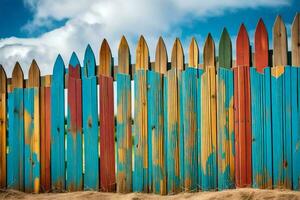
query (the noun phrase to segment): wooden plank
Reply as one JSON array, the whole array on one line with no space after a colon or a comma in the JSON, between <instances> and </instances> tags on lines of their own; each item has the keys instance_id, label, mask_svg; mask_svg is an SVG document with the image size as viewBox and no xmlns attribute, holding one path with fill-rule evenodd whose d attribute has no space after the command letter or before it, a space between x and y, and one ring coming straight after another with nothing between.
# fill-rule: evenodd
<instances>
[{"instance_id":1,"label":"wooden plank","mask_svg":"<svg viewBox=\"0 0 300 200\"><path fill-rule=\"evenodd\" d=\"M152 191L152 165L148 164L153 162L149 161L149 147L148 145L149 139L147 127L148 127L148 120L147 83L148 56L148 48L142 36L138 44L136 51L136 70L134 76L134 134L134 161L133 184L133 192L145 192Z\"/></svg>"},{"instance_id":2,"label":"wooden plank","mask_svg":"<svg viewBox=\"0 0 300 200\"><path fill-rule=\"evenodd\" d=\"M28 86L24 90L24 124L25 146L24 154L25 172L25 192L30 192L38 193L40 188L40 102L39 100L40 96L39 92L40 86L40 71L37 64L35 60L33 60L29 70Z\"/></svg>"},{"instance_id":3,"label":"wooden plank","mask_svg":"<svg viewBox=\"0 0 300 200\"><path fill-rule=\"evenodd\" d=\"M7 79L6 74L1 64L0 66L0 188L5 188L6 186L6 175L7 177L6 170L6 158L7 132L7 112L6 114L7 106L7 99L6 101L7 96L6 79Z\"/></svg>"},{"instance_id":4,"label":"wooden plank","mask_svg":"<svg viewBox=\"0 0 300 200\"><path fill-rule=\"evenodd\" d=\"M218 135L217 139L218 153L218 189L220 190L234 188L235 186L235 170L234 161L235 157L234 138L234 117L233 84L233 71L231 70L232 58L232 49L230 37L226 29L223 29L221 39L219 45L219 64L217 82L217 89L218 93L217 98L217 129Z\"/></svg>"},{"instance_id":5,"label":"wooden plank","mask_svg":"<svg viewBox=\"0 0 300 200\"><path fill-rule=\"evenodd\" d=\"M99 79L99 86L100 114L99 119L100 117L100 157L101 161L100 162L100 166L101 190L111 192L115 191L116 186L115 163L115 143L114 132L115 128L114 113L114 96L113 79L109 73L105 74L100 74ZM107 43L105 49L101 49L102 53L102 58L107 60L102 60L103 63L101 67L108 69L112 66L112 62L110 49ZM101 62L101 56L100 59Z\"/></svg>"},{"instance_id":6,"label":"wooden plank","mask_svg":"<svg viewBox=\"0 0 300 200\"><path fill-rule=\"evenodd\" d=\"M236 176L236 185L239 187L246 187L251 185L251 180L252 174L251 170L252 166L251 161L251 138L252 140L251 131L251 112L250 89L250 79L249 75L250 57L250 48L248 35L244 24L242 24L239 31L237 39L236 48L237 49L236 54L237 59L236 62L236 66L234 69L234 104L236 108L235 111L235 125L234 130L236 137L236 146L235 144L236 152Z\"/></svg>"},{"instance_id":7,"label":"wooden plank","mask_svg":"<svg viewBox=\"0 0 300 200\"><path fill-rule=\"evenodd\" d=\"M167 70L167 68L168 60L166 47L162 37L159 38L156 48L155 59L154 69L153 67L152 70L152 71L159 72L163 74L165 74Z\"/></svg>"},{"instance_id":8,"label":"wooden plank","mask_svg":"<svg viewBox=\"0 0 300 200\"><path fill-rule=\"evenodd\" d=\"M177 76L178 76L176 68L174 68L166 72L164 79L164 117L165 147L166 162L167 176L167 190L168 194L175 194L181 191L180 184L180 179L179 156L179 112L178 97L179 99L178 92L178 80Z\"/></svg>"},{"instance_id":9,"label":"wooden plank","mask_svg":"<svg viewBox=\"0 0 300 200\"><path fill-rule=\"evenodd\" d=\"M209 33L205 43L203 52L204 64L203 66L204 72L202 76L202 99L201 104L202 108L201 123L201 128L202 132L201 137L201 156L202 190L213 190L217 188L217 145L217 128L216 119L217 115L216 98L216 79L215 56L215 52L214 41Z\"/></svg>"},{"instance_id":10,"label":"wooden plank","mask_svg":"<svg viewBox=\"0 0 300 200\"><path fill-rule=\"evenodd\" d=\"M98 141L99 137L98 124L98 118L97 83L97 78L95 73L96 65L95 57L90 45L88 45L85 52L83 64L84 66L82 70L84 71L82 78L82 104L83 135L84 147L84 164L85 168L84 173L84 190L99 190L99 162Z\"/></svg>"},{"instance_id":11,"label":"wooden plank","mask_svg":"<svg viewBox=\"0 0 300 200\"><path fill-rule=\"evenodd\" d=\"M224 28L222 32L220 41L219 46L219 67L230 68L232 67L232 46L230 37L228 32L226 28Z\"/></svg>"},{"instance_id":12,"label":"wooden plank","mask_svg":"<svg viewBox=\"0 0 300 200\"><path fill-rule=\"evenodd\" d=\"M184 70L184 55L182 45L179 39L180 38L176 38L173 45L171 57L171 68L175 68L179 70Z\"/></svg>"},{"instance_id":13,"label":"wooden plank","mask_svg":"<svg viewBox=\"0 0 300 200\"><path fill-rule=\"evenodd\" d=\"M273 166L273 184L274 188L286 188L291 189L292 185L292 176L291 139L291 87L291 71L291 67L285 67L287 64L287 44L286 29L284 24L280 16L278 16L273 27L273 46L274 50L273 55L273 67L271 70L271 74L272 113L272 122L273 144L273 156Z\"/></svg>"},{"instance_id":14,"label":"wooden plank","mask_svg":"<svg viewBox=\"0 0 300 200\"><path fill-rule=\"evenodd\" d=\"M204 71L200 68L198 70L197 90L197 103L198 101L197 112L197 150L198 168L198 186L201 191L202 189L202 177L201 158L201 150L202 152L201 146L202 128L202 122L201 124L202 116L202 76Z\"/></svg>"},{"instance_id":15,"label":"wooden plank","mask_svg":"<svg viewBox=\"0 0 300 200\"><path fill-rule=\"evenodd\" d=\"M11 87L11 91L8 95L8 112L9 116L8 123L9 130L8 131L8 142L7 165L7 188L17 190L24 191L24 131L23 94L23 73L20 65L16 62L12 75Z\"/></svg>"},{"instance_id":16,"label":"wooden plank","mask_svg":"<svg viewBox=\"0 0 300 200\"><path fill-rule=\"evenodd\" d=\"M191 68L187 68L182 74L182 104L183 110L184 142L184 151L182 152L184 156L184 187L185 191L193 192L198 190L198 169L197 150L198 146L197 142L197 104L198 106L197 99L197 69Z\"/></svg>"},{"instance_id":17,"label":"wooden plank","mask_svg":"<svg viewBox=\"0 0 300 200\"><path fill-rule=\"evenodd\" d=\"M254 37L255 43L255 49L254 60L254 64L258 72L262 73L264 72L264 68L268 66L269 57L268 59L269 50L268 35L266 28L262 19L260 19L257 25L255 32L255 39Z\"/></svg>"},{"instance_id":18,"label":"wooden plank","mask_svg":"<svg viewBox=\"0 0 300 200\"><path fill-rule=\"evenodd\" d=\"M123 37L119 46L118 55L119 62L118 65L121 69L117 75L117 192L123 193L127 193L132 191L132 134L131 99L131 87L130 68L129 70L130 62L130 54L128 45L125 37Z\"/></svg>"},{"instance_id":19,"label":"wooden plank","mask_svg":"<svg viewBox=\"0 0 300 200\"><path fill-rule=\"evenodd\" d=\"M65 75L65 65L61 56L59 54L54 65L52 78L51 83L51 127L51 189L61 191L65 189L66 172L65 165L65 98L64 87L65 79L64 81Z\"/></svg>"},{"instance_id":20,"label":"wooden plank","mask_svg":"<svg viewBox=\"0 0 300 200\"><path fill-rule=\"evenodd\" d=\"M199 50L197 42L195 38L193 36L189 47L189 59L188 64L191 68L192 67L198 68L199 64Z\"/></svg>"},{"instance_id":21,"label":"wooden plank","mask_svg":"<svg viewBox=\"0 0 300 200\"><path fill-rule=\"evenodd\" d=\"M100 49L99 58L99 68L98 75L111 76L113 76L113 62L110 48L108 43L106 39L105 38L102 42Z\"/></svg>"},{"instance_id":22,"label":"wooden plank","mask_svg":"<svg viewBox=\"0 0 300 200\"><path fill-rule=\"evenodd\" d=\"M82 189L83 182L82 177L82 108L81 110L82 102L81 80L80 77L80 64L77 57L75 53L73 53L70 60L69 64L68 79L68 110L67 147L67 172L66 189L69 191L78 191Z\"/></svg>"},{"instance_id":23,"label":"wooden plank","mask_svg":"<svg viewBox=\"0 0 300 200\"><path fill-rule=\"evenodd\" d=\"M297 13L293 21L291 34L292 40L291 38L292 54L292 65L295 66L300 66L300 31L300 13Z\"/></svg>"}]
</instances>

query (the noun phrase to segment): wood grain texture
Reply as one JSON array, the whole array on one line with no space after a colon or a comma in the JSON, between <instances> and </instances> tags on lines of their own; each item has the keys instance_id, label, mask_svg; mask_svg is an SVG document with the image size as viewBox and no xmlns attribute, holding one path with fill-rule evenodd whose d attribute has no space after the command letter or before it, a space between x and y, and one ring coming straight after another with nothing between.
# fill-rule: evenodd
<instances>
[{"instance_id":1,"label":"wood grain texture","mask_svg":"<svg viewBox=\"0 0 300 200\"><path fill-rule=\"evenodd\" d=\"M173 45L171 57L171 68L175 68L179 70L184 70L184 55L182 45L179 39L180 38L176 38Z\"/></svg>"},{"instance_id":2,"label":"wood grain texture","mask_svg":"<svg viewBox=\"0 0 300 200\"><path fill-rule=\"evenodd\" d=\"M135 71L142 69L143 69L147 70L149 66L149 52L147 44L144 37L142 36L141 36L138 42L136 50L136 60Z\"/></svg>"},{"instance_id":3,"label":"wood grain texture","mask_svg":"<svg viewBox=\"0 0 300 200\"><path fill-rule=\"evenodd\" d=\"M230 37L228 32L226 28L224 28L222 32L221 37L219 44L219 67L229 68L229 70L232 66L232 45Z\"/></svg>"},{"instance_id":4,"label":"wood grain texture","mask_svg":"<svg viewBox=\"0 0 300 200\"><path fill-rule=\"evenodd\" d=\"M262 19L260 19L256 27L254 39L255 46L254 63L255 66L258 72L263 73L264 69L264 68L268 66L269 57L269 51L268 34L266 28Z\"/></svg>"},{"instance_id":5,"label":"wood grain texture","mask_svg":"<svg viewBox=\"0 0 300 200\"><path fill-rule=\"evenodd\" d=\"M98 75L111 76L113 75L113 63L111 51L108 43L106 39L105 38L102 42L99 55L99 66Z\"/></svg>"},{"instance_id":6,"label":"wood grain texture","mask_svg":"<svg viewBox=\"0 0 300 200\"><path fill-rule=\"evenodd\" d=\"M118 54L118 73L130 74L130 68L129 70L130 62L130 53L128 44L126 38L123 36L119 45Z\"/></svg>"},{"instance_id":7,"label":"wood grain texture","mask_svg":"<svg viewBox=\"0 0 300 200\"><path fill-rule=\"evenodd\" d=\"M251 185L251 179L252 175L251 168L252 170L251 157L251 138L252 140L251 131L251 110L250 87L250 78L249 74L250 58L250 50L248 34L244 25L242 24L239 31L237 39L236 48L237 50L236 55L237 59L236 61L237 65L234 69L234 93L235 117L235 125L234 129L235 135L236 161L236 177L236 185L239 187L246 187Z\"/></svg>"},{"instance_id":8,"label":"wood grain texture","mask_svg":"<svg viewBox=\"0 0 300 200\"><path fill-rule=\"evenodd\" d=\"M295 66L300 66L300 14L298 13L297 13L294 19L292 26L291 36L292 54L292 65Z\"/></svg>"},{"instance_id":9,"label":"wood grain texture","mask_svg":"<svg viewBox=\"0 0 300 200\"><path fill-rule=\"evenodd\" d=\"M27 88L38 87L40 87L40 71L38 66L35 60L33 60L29 69L28 77L28 81Z\"/></svg>"},{"instance_id":10,"label":"wood grain texture","mask_svg":"<svg viewBox=\"0 0 300 200\"><path fill-rule=\"evenodd\" d=\"M195 38L193 37L190 44L189 49L189 59L188 64L191 68L192 67L198 68L199 64L199 50L197 42Z\"/></svg>"},{"instance_id":11,"label":"wood grain texture","mask_svg":"<svg viewBox=\"0 0 300 200\"><path fill-rule=\"evenodd\" d=\"M274 67L279 66L283 66L287 65L287 41L286 28L281 16L277 16L273 27L273 65Z\"/></svg>"},{"instance_id":12,"label":"wood grain texture","mask_svg":"<svg viewBox=\"0 0 300 200\"><path fill-rule=\"evenodd\" d=\"M0 67L0 188L5 188L6 186L6 175L7 177L6 170L6 155L7 135L7 112L6 114L7 108L7 99L6 101L7 95L7 90L6 86L7 80L6 74L1 64Z\"/></svg>"},{"instance_id":13,"label":"wood grain texture","mask_svg":"<svg viewBox=\"0 0 300 200\"><path fill-rule=\"evenodd\" d=\"M168 60L166 47L162 37L160 37L157 44L156 48L155 59L155 64L153 69L151 70L157 72L164 74L166 73L167 69Z\"/></svg>"},{"instance_id":14,"label":"wood grain texture","mask_svg":"<svg viewBox=\"0 0 300 200\"><path fill-rule=\"evenodd\" d=\"M23 72L19 63L17 62L15 65L12 73L11 86L10 90L12 91L16 88L23 88L24 84L24 77Z\"/></svg>"},{"instance_id":15,"label":"wood grain texture","mask_svg":"<svg viewBox=\"0 0 300 200\"><path fill-rule=\"evenodd\" d=\"M204 63L203 67L204 71L201 80L202 81L201 86L202 87L201 94L202 99L201 104L201 109L202 113L201 118L201 128L202 132L200 142L201 140L201 156L202 190L215 190L217 187L217 123L216 119L217 115L216 94L216 79L215 56L214 43L212 38L210 34L209 34L206 40L203 51Z\"/></svg>"}]
</instances>

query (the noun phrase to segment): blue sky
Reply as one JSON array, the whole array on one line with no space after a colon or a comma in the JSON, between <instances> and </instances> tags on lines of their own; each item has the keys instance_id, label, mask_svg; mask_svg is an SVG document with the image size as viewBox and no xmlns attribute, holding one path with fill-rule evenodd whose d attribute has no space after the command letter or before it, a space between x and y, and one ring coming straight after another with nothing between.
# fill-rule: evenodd
<instances>
[{"instance_id":1,"label":"blue sky","mask_svg":"<svg viewBox=\"0 0 300 200\"><path fill-rule=\"evenodd\" d=\"M175 0L155 0L151 1L141 0L79 0L75 1L71 0L1 0L0 5L1 16L0 21L0 62L10 76L14 63L19 60L26 74L31 61L34 57L40 66L42 74L50 74L56 55L60 52L67 64L72 51L76 52L82 61L83 53L89 42L97 56L102 38L108 38L114 57L117 57L117 49L120 38L124 34L127 38L134 58L135 46L140 34L144 35L149 46L151 60L154 59L155 48L158 37L162 35L166 43L169 56L175 36L180 38L186 52L192 35L196 37L201 53L206 35L211 32L217 44L223 27L227 27L234 43L241 22L245 23L252 42L256 24L261 16L267 27L271 39L272 26L277 15L281 15L287 26L288 34L290 30L290 26L296 13L300 11L300 0L294 0L193 0L189 1Z\"/></svg>"}]
</instances>

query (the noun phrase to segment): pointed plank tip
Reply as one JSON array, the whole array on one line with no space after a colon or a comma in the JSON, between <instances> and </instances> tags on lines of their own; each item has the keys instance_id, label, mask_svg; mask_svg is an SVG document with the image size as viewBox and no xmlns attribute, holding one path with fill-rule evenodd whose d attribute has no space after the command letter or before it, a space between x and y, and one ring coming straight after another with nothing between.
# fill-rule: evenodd
<instances>
[{"instance_id":1,"label":"pointed plank tip","mask_svg":"<svg viewBox=\"0 0 300 200\"><path fill-rule=\"evenodd\" d=\"M143 69L148 69L149 65L149 53L148 46L144 37L141 35L139 39L138 44L136 50L136 64L135 68L136 70Z\"/></svg>"},{"instance_id":2,"label":"pointed plank tip","mask_svg":"<svg viewBox=\"0 0 300 200\"><path fill-rule=\"evenodd\" d=\"M208 67L215 67L215 47L213 39L211 34L209 33L206 39L203 50L203 67L205 71Z\"/></svg>"},{"instance_id":3,"label":"pointed plank tip","mask_svg":"<svg viewBox=\"0 0 300 200\"><path fill-rule=\"evenodd\" d=\"M231 68L232 66L232 45L231 41L230 36L226 28L223 28L222 35L221 33L221 38L219 44L219 59L218 57L219 65L220 67Z\"/></svg>"},{"instance_id":4,"label":"pointed plank tip","mask_svg":"<svg viewBox=\"0 0 300 200\"><path fill-rule=\"evenodd\" d=\"M167 70L167 52L165 44L163 39L161 35L156 46L155 59L155 64L153 69L152 70L160 73L165 74Z\"/></svg>"},{"instance_id":5,"label":"pointed plank tip","mask_svg":"<svg viewBox=\"0 0 300 200\"><path fill-rule=\"evenodd\" d=\"M11 91L15 88L23 88L23 84L24 76L22 69L19 63L20 62L16 62L16 63L13 70L12 74L11 87Z\"/></svg>"},{"instance_id":6,"label":"pointed plank tip","mask_svg":"<svg viewBox=\"0 0 300 200\"><path fill-rule=\"evenodd\" d=\"M300 17L299 13L296 13L296 14L293 21L292 26L291 36L292 56L292 65L295 66L300 66Z\"/></svg>"},{"instance_id":7,"label":"pointed plank tip","mask_svg":"<svg viewBox=\"0 0 300 200\"><path fill-rule=\"evenodd\" d=\"M130 52L128 44L126 39L124 35L123 35L120 42L118 50L118 73L120 73L129 74L130 72L129 68L130 62Z\"/></svg>"},{"instance_id":8,"label":"pointed plank tip","mask_svg":"<svg viewBox=\"0 0 300 200\"><path fill-rule=\"evenodd\" d=\"M1 94L2 93L6 93L7 89L6 91L6 86L7 80L6 82L7 77L4 69L2 65L0 63L0 96Z\"/></svg>"},{"instance_id":9,"label":"pointed plank tip","mask_svg":"<svg viewBox=\"0 0 300 200\"><path fill-rule=\"evenodd\" d=\"M39 87L40 85L40 70L35 60L33 59L32 63L29 69L28 78L28 83L27 87L30 88L35 87Z\"/></svg>"},{"instance_id":10,"label":"pointed plank tip","mask_svg":"<svg viewBox=\"0 0 300 200\"><path fill-rule=\"evenodd\" d=\"M198 68L199 64L199 50L197 42L195 38L196 37L192 37L189 48L189 63L188 63L190 67L193 67Z\"/></svg>"},{"instance_id":11,"label":"pointed plank tip","mask_svg":"<svg viewBox=\"0 0 300 200\"><path fill-rule=\"evenodd\" d=\"M113 75L112 74L112 56L110 47L106 39L104 38L101 45L100 49L100 53L99 62L100 62L99 67L99 71L98 71L100 75L109 76Z\"/></svg>"},{"instance_id":12,"label":"pointed plank tip","mask_svg":"<svg viewBox=\"0 0 300 200\"><path fill-rule=\"evenodd\" d=\"M75 52L73 52L70 59L69 64L70 66L74 68L78 65L79 65L79 61L77 56Z\"/></svg>"},{"instance_id":13,"label":"pointed plank tip","mask_svg":"<svg viewBox=\"0 0 300 200\"><path fill-rule=\"evenodd\" d=\"M179 70L184 70L184 57L182 45L180 40L177 36L176 38L173 45L171 56L171 67L173 68L177 68Z\"/></svg>"}]
</instances>

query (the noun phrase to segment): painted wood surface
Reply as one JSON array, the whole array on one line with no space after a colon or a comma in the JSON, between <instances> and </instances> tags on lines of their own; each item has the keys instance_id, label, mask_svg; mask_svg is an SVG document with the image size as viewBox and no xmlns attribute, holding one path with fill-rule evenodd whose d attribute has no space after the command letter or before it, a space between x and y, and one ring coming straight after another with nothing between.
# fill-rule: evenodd
<instances>
[{"instance_id":1,"label":"painted wood surface","mask_svg":"<svg viewBox=\"0 0 300 200\"><path fill-rule=\"evenodd\" d=\"M271 112L271 71L268 67L268 49L268 34L262 19L260 19L257 25L255 33L255 51L254 58L255 68L250 69L251 96L252 130L252 185L256 188L272 188L272 147Z\"/></svg>"},{"instance_id":2,"label":"painted wood surface","mask_svg":"<svg viewBox=\"0 0 300 200\"><path fill-rule=\"evenodd\" d=\"M189 49L189 57L188 64L191 68L192 67L198 68L199 64L199 50L197 42L195 38L193 37L190 44Z\"/></svg>"},{"instance_id":3,"label":"painted wood surface","mask_svg":"<svg viewBox=\"0 0 300 200\"><path fill-rule=\"evenodd\" d=\"M180 38L176 38L176 40L175 40L172 48L171 61L171 65L172 69L173 67L179 70L184 70L184 57L182 45L179 39Z\"/></svg>"},{"instance_id":4,"label":"painted wood surface","mask_svg":"<svg viewBox=\"0 0 300 200\"><path fill-rule=\"evenodd\" d=\"M117 131L116 135L117 139L117 186L117 192L122 193L127 193L132 191L132 133L131 100L131 81L129 71L129 60L130 54L128 45L125 37L123 37L119 46L119 52L118 56L119 62L119 69L117 76Z\"/></svg>"},{"instance_id":5,"label":"painted wood surface","mask_svg":"<svg viewBox=\"0 0 300 200\"><path fill-rule=\"evenodd\" d=\"M0 67L0 188L5 188L6 186L6 175L7 177L6 168L6 155L7 135L7 79L6 74L1 64Z\"/></svg>"},{"instance_id":6,"label":"painted wood surface","mask_svg":"<svg viewBox=\"0 0 300 200\"><path fill-rule=\"evenodd\" d=\"M59 55L56 60L54 66L53 70L53 74L51 82L51 110L55 110L55 112L51 112L51 173L51 189L61 191L65 189L66 172L65 165L65 94L64 90L65 76L65 65L61 56Z\"/></svg>"},{"instance_id":7,"label":"painted wood surface","mask_svg":"<svg viewBox=\"0 0 300 200\"><path fill-rule=\"evenodd\" d=\"M250 73L249 69L250 65L250 48L248 34L244 25L242 24L239 31L237 39L236 48L237 56L236 62L236 66L234 69L234 93L235 117L235 124L234 128L235 136L236 162L236 168L235 172L236 184L237 187L244 187L251 186L252 169L251 158L251 138L252 140L251 131L251 110L250 87Z\"/></svg>"},{"instance_id":8,"label":"painted wood surface","mask_svg":"<svg viewBox=\"0 0 300 200\"><path fill-rule=\"evenodd\" d=\"M99 85L100 115L100 160L100 168L101 190L111 192L115 191L116 186L115 165L115 140L114 133L115 129L114 112L114 97L113 78L111 77L111 73L103 73L102 74L100 70L99 81ZM110 48L109 48L108 43L105 48L101 49L100 55L103 55L102 60L103 63L101 67L105 68L107 69L102 71L109 71L112 65L112 61Z\"/></svg>"},{"instance_id":9,"label":"painted wood surface","mask_svg":"<svg viewBox=\"0 0 300 200\"><path fill-rule=\"evenodd\" d=\"M10 116L8 120L8 141L7 164L7 188L11 189L15 189L20 191L24 191L24 130L24 106L23 102L24 97L23 82L24 78L23 77L23 73L20 65L17 62L13 70L12 76L11 91L8 95L8 115Z\"/></svg>"},{"instance_id":10,"label":"painted wood surface","mask_svg":"<svg viewBox=\"0 0 300 200\"><path fill-rule=\"evenodd\" d=\"M217 89L218 93L217 98L217 129L218 135L217 139L218 153L218 189L220 190L234 188L235 186L235 168L234 164L235 154L234 116L233 83L232 59L232 49L231 40L229 35L226 29L223 29L219 46L219 64L217 82Z\"/></svg>"},{"instance_id":11,"label":"painted wood surface","mask_svg":"<svg viewBox=\"0 0 300 200\"><path fill-rule=\"evenodd\" d=\"M277 155L273 157L273 188L286 188L290 189L292 186L292 177L291 132L291 67L285 67L287 64L287 44L286 29L284 24L280 16L278 16L273 27L273 46L274 50L273 57L273 66L271 70L271 84L272 106L272 123L273 145L273 155Z\"/></svg>"},{"instance_id":12,"label":"painted wood surface","mask_svg":"<svg viewBox=\"0 0 300 200\"><path fill-rule=\"evenodd\" d=\"M148 61L148 48L145 41L142 36L138 43L136 51L136 70L134 76L134 161L133 184L133 192L145 192L152 191L152 166L148 163L152 163L149 158L149 145L148 143L150 139L148 133L148 112L147 89L147 78L148 70L147 72L149 62Z\"/></svg>"},{"instance_id":13,"label":"painted wood surface","mask_svg":"<svg viewBox=\"0 0 300 200\"><path fill-rule=\"evenodd\" d=\"M155 60L154 68L152 68L152 71L161 72L159 73L165 74L167 70L167 67L168 59L166 47L162 37L159 38L156 48L155 59Z\"/></svg>"},{"instance_id":14,"label":"painted wood surface","mask_svg":"<svg viewBox=\"0 0 300 200\"><path fill-rule=\"evenodd\" d=\"M292 26L291 36L292 56L292 66L296 66L299 67L300 65L300 30L300 13L297 13L293 21Z\"/></svg>"},{"instance_id":15,"label":"painted wood surface","mask_svg":"<svg viewBox=\"0 0 300 200\"><path fill-rule=\"evenodd\" d=\"M88 45L85 52L83 64L85 66L81 69L83 70L82 83L82 116L83 130L84 152L84 190L99 190L99 162L98 141L99 137L98 124L98 114L97 91L97 87L96 66L95 57L90 45Z\"/></svg>"},{"instance_id":16,"label":"painted wood surface","mask_svg":"<svg viewBox=\"0 0 300 200\"><path fill-rule=\"evenodd\" d=\"M189 192L193 191L197 191L198 187L198 161L197 152L198 144L197 137L198 139L197 132L197 106L199 105L197 101L197 90L198 92L197 83L197 69L191 68L187 68L182 74L182 105L183 109L184 143L184 150L183 154L184 160L184 190Z\"/></svg>"},{"instance_id":17,"label":"painted wood surface","mask_svg":"<svg viewBox=\"0 0 300 200\"><path fill-rule=\"evenodd\" d=\"M202 88L201 95L202 99L201 104L201 108L202 113L201 116L201 131L202 129L201 138L201 168L202 178L201 176L202 184L202 190L212 190L216 189L217 185L217 128L216 119L217 115L216 94L216 79L215 56L215 52L214 41L209 33L204 46L204 51L203 55L204 59L204 64L203 66L204 72L202 76L202 82L201 84Z\"/></svg>"},{"instance_id":18,"label":"painted wood surface","mask_svg":"<svg viewBox=\"0 0 300 200\"><path fill-rule=\"evenodd\" d=\"M113 59L112 57L110 48L108 43L106 39L105 38L102 42L100 49L99 58L99 66L98 75L112 76L113 74Z\"/></svg>"},{"instance_id":19,"label":"painted wood surface","mask_svg":"<svg viewBox=\"0 0 300 200\"><path fill-rule=\"evenodd\" d=\"M79 61L75 53L73 53L70 60L69 64L68 79L68 108L67 131L67 168L66 189L69 191L75 191L82 190L83 182L83 174L82 158L83 154L82 149L82 96L82 92L80 74L80 69L81 69Z\"/></svg>"}]
</instances>

